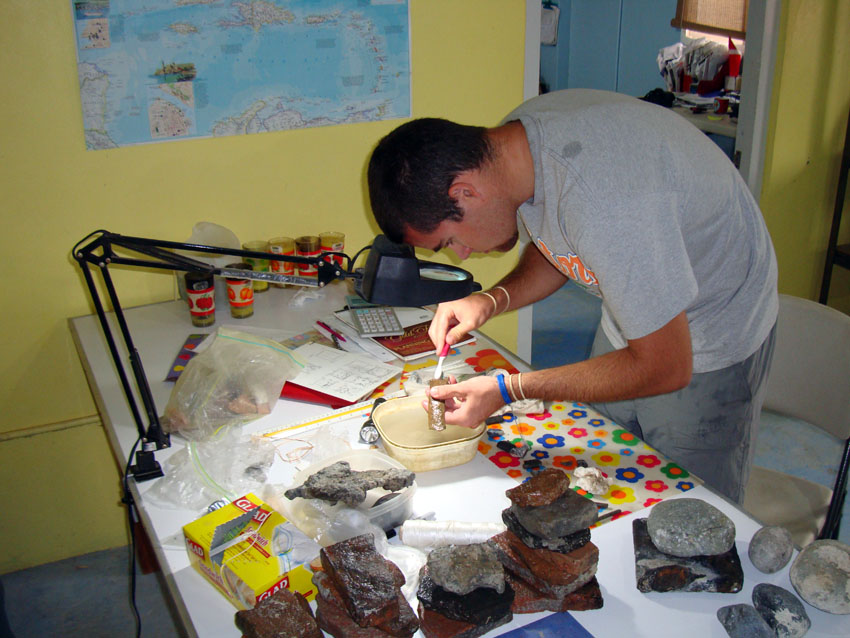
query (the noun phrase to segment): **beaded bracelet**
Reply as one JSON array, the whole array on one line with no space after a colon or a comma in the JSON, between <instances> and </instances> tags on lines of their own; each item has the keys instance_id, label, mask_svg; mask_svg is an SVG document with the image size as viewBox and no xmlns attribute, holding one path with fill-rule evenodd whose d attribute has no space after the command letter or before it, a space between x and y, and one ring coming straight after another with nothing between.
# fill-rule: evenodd
<instances>
[{"instance_id":1,"label":"beaded bracelet","mask_svg":"<svg viewBox=\"0 0 850 638\"><path fill-rule=\"evenodd\" d=\"M497 375L497 380L499 387L500 392L502 397L505 404L509 404L512 402L507 390L504 378L504 375L499 374L501 375Z\"/></svg>"}]
</instances>

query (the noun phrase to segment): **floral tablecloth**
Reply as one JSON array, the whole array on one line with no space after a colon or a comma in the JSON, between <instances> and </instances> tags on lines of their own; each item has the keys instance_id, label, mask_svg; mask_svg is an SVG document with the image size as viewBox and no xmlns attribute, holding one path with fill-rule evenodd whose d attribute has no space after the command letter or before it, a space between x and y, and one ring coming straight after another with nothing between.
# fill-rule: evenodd
<instances>
[{"instance_id":1,"label":"floral tablecloth","mask_svg":"<svg viewBox=\"0 0 850 638\"><path fill-rule=\"evenodd\" d=\"M578 493L608 506L599 512L603 522L616 519L654 504L669 496L693 489L700 481L686 470L668 459L622 427L604 417L589 406L579 403L547 402L545 411L536 414L508 415L499 423L489 425L486 434L479 443L478 451L513 478L522 481L541 469L557 467L571 475L571 484L575 486L574 470L580 466L598 468L611 482L608 492L601 495L593 495L574 487ZM479 372L492 368L501 368L513 373L519 372L500 351L471 344L450 352L450 357L462 357L467 364ZM435 366L436 358L428 358L407 363L399 382L403 388L405 378L414 370ZM392 388L387 386L378 390L375 397ZM520 457L516 452L524 448L526 452ZM514 453L502 448L514 448Z\"/></svg>"}]
</instances>

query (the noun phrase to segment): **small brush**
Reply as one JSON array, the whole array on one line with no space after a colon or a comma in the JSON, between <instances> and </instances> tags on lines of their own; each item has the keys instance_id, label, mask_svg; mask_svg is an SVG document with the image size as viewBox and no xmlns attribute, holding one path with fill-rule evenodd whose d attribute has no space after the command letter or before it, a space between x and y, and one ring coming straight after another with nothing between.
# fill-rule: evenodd
<instances>
[{"instance_id":1,"label":"small brush","mask_svg":"<svg viewBox=\"0 0 850 638\"><path fill-rule=\"evenodd\" d=\"M442 379L442 369L443 363L450 350L450 346L447 342L443 347L439 355L438 362L434 374L434 379Z\"/></svg>"}]
</instances>

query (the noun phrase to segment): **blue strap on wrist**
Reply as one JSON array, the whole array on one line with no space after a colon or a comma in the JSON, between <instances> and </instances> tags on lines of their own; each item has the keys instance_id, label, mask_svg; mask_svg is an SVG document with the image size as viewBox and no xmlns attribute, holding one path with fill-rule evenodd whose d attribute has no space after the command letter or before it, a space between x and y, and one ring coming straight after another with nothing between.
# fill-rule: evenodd
<instances>
[{"instance_id":1,"label":"blue strap on wrist","mask_svg":"<svg viewBox=\"0 0 850 638\"><path fill-rule=\"evenodd\" d=\"M501 375L497 375L497 379L501 395L505 404L510 404L512 401L509 395L507 390L504 375L499 374Z\"/></svg>"}]
</instances>

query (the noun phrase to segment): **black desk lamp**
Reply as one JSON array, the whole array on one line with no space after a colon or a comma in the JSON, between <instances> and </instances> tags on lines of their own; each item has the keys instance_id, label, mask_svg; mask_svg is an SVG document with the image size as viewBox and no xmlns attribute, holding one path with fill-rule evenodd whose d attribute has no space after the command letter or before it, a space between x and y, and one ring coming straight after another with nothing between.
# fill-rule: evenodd
<instances>
[{"instance_id":1,"label":"black desk lamp","mask_svg":"<svg viewBox=\"0 0 850 638\"><path fill-rule=\"evenodd\" d=\"M417 260L411 246L395 244L380 234L374 239L364 269L352 269L354 260L343 253L325 253L312 257L290 256L119 235L98 229L74 245L73 255L80 266L126 398L139 432L141 447L136 453L135 464L130 469L137 482L163 476L160 464L154 459L154 451L170 446L170 435L163 431L143 366L134 344L109 272L109 266L116 265L209 273L219 276L315 287L322 287L336 280L353 279L357 293L367 301L378 304L402 306L420 306L461 298L481 289L470 273L462 269L437 263ZM318 273L315 278L219 267L179 254L176 250L313 265ZM99 269L127 350L132 371L148 421L145 427L93 277L91 267ZM143 258L121 256L114 251L117 247L147 256ZM323 257L337 255L345 258L345 267Z\"/></svg>"}]
</instances>

